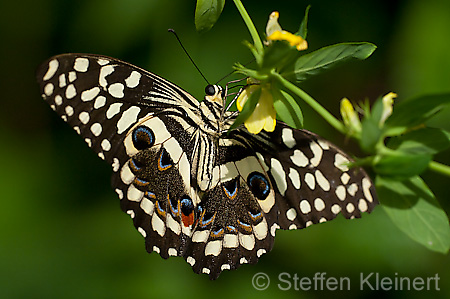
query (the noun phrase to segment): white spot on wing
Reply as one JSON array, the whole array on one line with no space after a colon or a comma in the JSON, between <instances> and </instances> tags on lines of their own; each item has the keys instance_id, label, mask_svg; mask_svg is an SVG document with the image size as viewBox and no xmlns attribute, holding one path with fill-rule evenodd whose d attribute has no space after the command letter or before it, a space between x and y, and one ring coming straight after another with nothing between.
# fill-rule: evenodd
<instances>
[{"instance_id":1,"label":"white spot on wing","mask_svg":"<svg viewBox=\"0 0 450 299\"><path fill-rule=\"evenodd\" d=\"M84 111L80 113L78 118L82 122L80 123L87 124L89 122L90 118L89 113L88 113Z\"/></svg>"},{"instance_id":2,"label":"white spot on wing","mask_svg":"<svg viewBox=\"0 0 450 299\"><path fill-rule=\"evenodd\" d=\"M94 109L98 109L104 107L104 106L106 103L106 97L102 96L98 96L95 100L94 105Z\"/></svg>"},{"instance_id":3,"label":"white spot on wing","mask_svg":"<svg viewBox=\"0 0 450 299\"><path fill-rule=\"evenodd\" d=\"M114 83L109 86L108 91L110 94L112 96L116 98L123 98L124 96L124 85L121 83Z\"/></svg>"},{"instance_id":4,"label":"white spot on wing","mask_svg":"<svg viewBox=\"0 0 450 299\"><path fill-rule=\"evenodd\" d=\"M69 105L65 107L65 112L68 117L70 117L74 114L74 110L72 106Z\"/></svg>"},{"instance_id":5,"label":"white spot on wing","mask_svg":"<svg viewBox=\"0 0 450 299\"><path fill-rule=\"evenodd\" d=\"M335 192L337 197L342 201L344 201L346 197L346 189L343 185L339 185L336 189Z\"/></svg>"},{"instance_id":6,"label":"white spot on wing","mask_svg":"<svg viewBox=\"0 0 450 299\"><path fill-rule=\"evenodd\" d=\"M44 88L44 91L45 95L49 96L53 94L54 89L54 85L51 83L47 83Z\"/></svg>"},{"instance_id":7,"label":"white spot on wing","mask_svg":"<svg viewBox=\"0 0 450 299\"><path fill-rule=\"evenodd\" d=\"M137 229L141 235L145 238L147 235L144 229L140 227L137 228Z\"/></svg>"},{"instance_id":8,"label":"white spot on wing","mask_svg":"<svg viewBox=\"0 0 450 299\"><path fill-rule=\"evenodd\" d=\"M203 231L196 231L192 236L192 241L195 242L206 242L208 238L210 232L209 230L205 230Z\"/></svg>"},{"instance_id":9,"label":"white spot on wing","mask_svg":"<svg viewBox=\"0 0 450 299\"><path fill-rule=\"evenodd\" d=\"M365 197L369 202L373 202L373 199L370 191L371 183L369 179L365 177L362 180L363 193Z\"/></svg>"},{"instance_id":10,"label":"white spot on wing","mask_svg":"<svg viewBox=\"0 0 450 299\"><path fill-rule=\"evenodd\" d=\"M102 125L99 123L94 123L91 127L90 129L93 135L97 137L101 134L102 130Z\"/></svg>"},{"instance_id":11,"label":"white spot on wing","mask_svg":"<svg viewBox=\"0 0 450 299\"><path fill-rule=\"evenodd\" d=\"M188 256L186 260L191 266L194 266L195 262L195 259L193 257L189 256Z\"/></svg>"},{"instance_id":12,"label":"white spot on wing","mask_svg":"<svg viewBox=\"0 0 450 299\"><path fill-rule=\"evenodd\" d=\"M99 80L99 85L103 87L104 91L105 89L106 91L107 83L106 77L114 72L114 66L110 65L105 65L100 69Z\"/></svg>"},{"instance_id":13,"label":"white spot on wing","mask_svg":"<svg viewBox=\"0 0 450 299\"><path fill-rule=\"evenodd\" d=\"M140 202L144 195L144 192L138 189L132 184L130 184L127 193L127 197L130 201L139 202Z\"/></svg>"},{"instance_id":14,"label":"white spot on wing","mask_svg":"<svg viewBox=\"0 0 450 299\"><path fill-rule=\"evenodd\" d=\"M237 247L239 243L238 244L238 239L237 235L233 234L225 234L223 240L223 247L228 248L235 248Z\"/></svg>"},{"instance_id":15,"label":"white spot on wing","mask_svg":"<svg viewBox=\"0 0 450 299\"><path fill-rule=\"evenodd\" d=\"M325 202L320 198L316 198L314 201L314 205L315 209L319 212L323 211L325 208Z\"/></svg>"},{"instance_id":16,"label":"white spot on wing","mask_svg":"<svg viewBox=\"0 0 450 299\"><path fill-rule=\"evenodd\" d=\"M65 74L61 74L59 77L59 87L62 88L66 86L67 85L66 78Z\"/></svg>"},{"instance_id":17,"label":"white spot on wing","mask_svg":"<svg viewBox=\"0 0 450 299\"><path fill-rule=\"evenodd\" d=\"M104 59L99 59L98 58L97 63L102 66L107 64L110 62L108 60Z\"/></svg>"},{"instance_id":18,"label":"white spot on wing","mask_svg":"<svg viewBox=\"0 0 450 299\"><path fill-rule=\"evenodd\" d=\"M289 177L295 189L300 189L301 185L300 176L296 169L292 168L290 168L289 175Z\"/></svg>"},{"instance_id":19,"label":"white spot on wing","mask_svg":"<svg viewBox=\"0 0 450 299\"><path fill-rule=\"evenodd\" d=\"M315 177L318 184L324 191L329 191L330 189L330 184L329 182L324 176L320 170L316 170L315 173Z\"/></svg>"},{"instance_id":20,"label":"white spot on wing","mask_svg":"<svg viewBox=\"0 0 450 299\"><path fill-rule=\"evenodd\" d=\"M81 93L81 100L85 102L93 100L99 93L100 92L100 88L98 87L93 87L92 89L86 90Z\"/></svg>"},{"instance_id":21,"label":"white spot on wing","mask_svg":"<svg viewBox=\"0 0 450 299\"><path fill-rule=\"evenodd\" d=\"M60 95L56 95L54 99L56 105L60 106L62 104L63 100L61 96Z\"/></svg>"},{"instance_id":22,"label":"white spot on wing","mask_svg":"<svg viewBox=\"0 0 450 299\"><path fill-rule=\"evenodd\" d=\"M129 184L135 179L135 178L134 174L130 170L128 162L126 163L125 163L121 170L121 171L120 175L123 182L128 185Z\"/></svg>"},{"instance_id":23,"label":"white spot on wing","mask_svg":"<svg viewBox=\"0 0 450 299\"><path fill-rule=\"evenodd\" d=\"M120 112L120 108L122 107L123 103L114 103L112 104L111 104L106 113L107 120L112 118Z\"/></svg>"},{"instance_id":24,"label":"white spot on wing","mask_svg":"<svg viewBox=\"0 0 450 299\"><path fill-rule=\"evenodd\" d=\"M125 111L124 111L121 117L117 123L118 133L119 134L121 134L128 129L131 125L137 121L137 117L139 113L142 109L136 106L132 106Z\"/></svg>"},{"instance_id":25,"label":"white spot on wing","mask_svg":"<svg viewBox=\"0 0 450 299\"><path fill-rule=\"evenodd\" d=\"M335 160L334 165L343 172L348 171L348 166L346 165L349 161L348 159L341 154L339 153L338 152L335 156Z\"/></svg>"},{"instance_id":26,"label":"white spot on wing","mask_svg":"<svg viewBox=\"0 0 450 299\"><path fill-rule=\"evenodd\" d=\"M286 213L286 217L291 221L292 221L296 218L297 214L296 210L293 208L289 209Z\"/></svg>"},{"instance_id":27,"label":"white spot on wing","mask_svg":"<svg viewBox=\"0 0 450 299\"><path fill-rule=\"evenodd\" d=\"M105 139L103 141L102 139L101 145L102 149L107 152L108 151L111 149L111 142L110 144L109 140Z\"/></svg>"},{"instance_id":28,"label":"white spot on wing","mask_svg":"<svg viewBox=\"0 0 450 299\"><path fill-rule=\"evenodd\" d=\"M59 62L55 59L54 59L49 62L49 67L46 73L43 78L44 81L48 80L52 78L56 72L59 66Z\"/></svg>"},{"instance_id":29,"label":"white spot on wing","mask_svg":"<svg viewBox=\"0 0 450 299\"><path fill-rule=\"evenodd\" d=\"M296 165L300 167L304 167L308 165L309 164L309 160L308 159L303 152L297 149L298 150L295 150L293 155L291 156L290 157L291 161Z\"/></svg>"},{"instance_id":30,"label":"white spot on wing","mask_svg":"<svg viewBox=\"0 0 450 299\"><path fill-rule=\"evenodd\" d=\"M65 94L65 95L67 99L71 99L75 97L76 95L76 90L73 84L70 84L67 88Z\"/></svg>"},{"instance_id":31,"label":"white spot on wing","mask_svg":"<svg viewBox=\"0 0 450 299\"><path fill-rule=\"evenodd\" d=\"M167 227L169 227L175 234L179 235L181 231L181 227L180 223L179 223L175 220L173 218L171 214L167 214L166 223L167 223Z\"/></svg>"},{"instance_id":32,"label":"white spot on wing","mask_svg":"<svg viewBox=\"0 0 450 299\"><path fill-rule=\"evenodd\" d=\"M89 64L89 60L86 58L82 58L80 57L75 59L74 68L76 71L81 72L85 72L88 70Z\"/></svg>"},{"instance_id":33,"label":"white spot on wing","mask_svg":"<svg viewBox=\"0 0 450 299\"><path fill-rule=\"evenodd\" d=\"M125 82L128 88L134 88L139 85L140 77L141 79L141 75L140 73L136 71L132 71L129 77L125 79Z\"/></svg>"},{"instance_id":34,"label":"white spot on wing","mask_svg":"<svg viewBox=\"0 0 450 299\"><path fill-rule=\"evenodd\" d=\"M304 179L304 180L310 189L313 190L315 189L315 180L314 176L310 173L306 173Z\"/></svg>"},{"instance_id":35,"label":"white spot on wing","mask_svg":"<svg viewBox=\"0 0 450 299\"><path fill-rule=\"evenodd\" d=\"M345 185L349 182L350 178L349 174L345 172L341 175L341 177L340 178L342 183Z\"/></svg>"},{"instance_id":36,"label":"white spot on wing","mask_svg":"<svg viewBox=\"0 0 450 299\"><path fill-rule=\"evenodd\" d=\"M239 233L239 239L240 243L245 249L249 250L253 250L253 249L255 245L255 239L253 234L249 235Z\"/></svg>"},{"instance_id":37,"label":"white spot on wing","mask_svg":"<svg viewBox=\"0 0 450 299\"><path fill-rule=\"evenodd\" d=\"M328 143L327 142L322 140L319 140L317 141L320 146L321 146L323 150L329 150L329 148L330 148Z\"/></svg>"},{"instance_id":38,"label":"white spot on wing","mask_svg":"<svg viewBox=\"0 0 450 299\"><path fill-rule=\"evenodd\" d=\"M357 187L356 183L355 183L351 184L351 185L347 187L347 191L351 196L355 196L356 193L358 189L358 185Z\"/></svg>"},{"instance_id":39,"label":"white spot on wing","mask_svg":"<svg viewBox=\"0 0 450 299\"><path fill-rule=\"evenodd\" d=\"M127 210L126 212L133 220L135 217L135 212L132 210Z\"/></svg>"},{"instance_id":40,"label":"white spot on wing","mask_svg":"<svg viewBox=\"0 0 450 299\"><path fill-rule=\"evenodd\" d=\"M164 236L166 229L166 228L163 221L159 218L157 213L153 213L152 219L151 223L154 231L156 231L161 237Z\"/></svg>"},{"instance_id":41,"label":"white spot on wing","mask_svg":"<svg viewBox=\"0 0 450 299\"><path fill-rule=\"evenodd\" d=\"M77 77L76 72L72 71L70 71L68 77L70 83L74 82L75 81Z\"/></svg>"},{"instance_id":42,"label":"white spot on wing","mask_svg":"<svg viewBox=\"0 0 450 299\"><path fill-rule=\"evenodd\" d=\"M368 206L366 201L364 199L360 199L358 203L358 209L362 212L366 212L368 210Z\"/></svg>"},{"instance_id":43,"label":"white spot on wing","mask_svg":"<svg viewBox=\"0 0 450 299\"><path fill-rule=\"evenodd\" d=\"M115 191L117 194L120 200L124 199L123 198L123 194L122 190L118 189L115 189Z\"/></svg>"},{"instance_id":44,"label":"white spot on wing","mask_svg":"<svg viewBox=\"0 0 450 299\"><path fill-rule=\"evenodd\" d=\"M254 226L253 227L253 231L255 236L259 241L267 237L268 231L267 221L266 221L264 217L263 220L258 224Z\"/></svg>"},{"instance_id":45,"label":"white spot on wing","mask_svg":"<svg viewBox=\"0 0 450 299\"><path fill-rule=\"evenodd\" d=\"M209 255L218 256L222 250L222 240L215 240L207 243L205 249L205 255L207 256Z\"/></svg>"},{"instance_id":46,"label":"white spot on wing","mask_svg":"<svg viewBox=\"0 0 450 299\"><path fill-rule=\"evenodd\" d=\"M341 211L341 207L337 204L334 204L331 208L332 213L336 215Z\"/></svg>"},{"instance_id":47,"label":"white spot on wing","mask_svg":"<svg viewBox=\"0 0 450 299\"><path fill-rule=\"evenodd\" d=\"M282 165L279 160L275 159L276 158L271 158L271 170L270 170L273 177L278 188L279 192L283 197L285 193L285 192L287 188L286 175L283 169Z\"/></svg>"},{"instance_id":48,"label":"white spot on wing","mask_svg":"<svg viewBox=\"0 0 450 299\"><path fill-rule=\"evenodd\" d=\"M300 210L303 214L307 214L311 212L311 206L309 202L305 199L301 201L299 205Z\"/></svg>"},{"instance_id":49,"label":"white spot on wing","mask_svg":"<svg viewBox=\"0 0 450 299\"><path fill-rule=\"evenodd\" d=\"M266 251L264 248L260 248L257 252L257 256L260 257L267 252Z\"/></svg>"},{"instance_id":50,"label":"white spot on wing","mask_svg":"<svg viewBox=\"0 0 450 299\"><path fill-rule=\"evenodd\" d=\"M113 158L113 160L112 167L114 172L117 172L119 170L120 166L119 160L117 158Z\"/></svg>"},{"instance_id":51,"label":"white spot on wing","mask_svg":"<svg viewBox=\"0 0 450 299\"><path fill-rule=\"evenodd\" d=\"M352 203L348 203L346 207L347 212L349 213L353 213L355 209L355 207Z\"/></svg>"},{"instance_id":52,"label":"white spot on wing","mask_svg":"<svg viewBox=\"0 0 450 299\"><path fill-rule=\"evenodd\" d=\"M288 128L283 128L282 131L282 140L285 145L289 148L293 148L296 144L296 142L293 136L293 132L292 129Z\"/></svg>"},{"instance_id":53,"label":"white spot on wing","mask_svg":"<svg viewBox=\"0 0 450 299\"><path fill-rule=\"evenodd\" d=\"M320 164L322 157L323 151L321 147L315 142L314 141L310 143L310 148L314 156L310 161L312 165L316 167Z\"/></svg>"},{"instance_id":54,"label":"white spot on wing","mask_svg":"<svg viewBox=\"0 0 450 299\"><path fill-rule=\"evenodd\" d=\"M177 256L177 250L174 248L169 248L168 251L168 255L171 256Z\"/></svg>"},{"instance_id":55,"label":"white spot on wing","mask_svg":"<svg viewBox=\"0 0 450 299\"><path fill-rule=\"evenodd\" d=\"M140 206L143 211L150 216L152 215L154 210L154 206L153 202L152 202L148 199L144 197L141 201Z\"/></svg>"}]
</instances>

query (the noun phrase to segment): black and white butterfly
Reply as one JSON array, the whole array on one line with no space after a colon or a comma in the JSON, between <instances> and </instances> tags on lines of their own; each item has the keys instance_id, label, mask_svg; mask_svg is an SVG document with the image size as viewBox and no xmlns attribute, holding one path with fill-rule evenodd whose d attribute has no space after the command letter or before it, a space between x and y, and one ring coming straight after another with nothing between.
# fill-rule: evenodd
<instances>
[{"instance_id":1,"label":"black and white butterfly","mask_svg":"<svg viewBox=\"0 0 450 299\"><path fill-rule=\"evenodd\" d=\"M176 85L158 76L128 63L104 56L87 54L63 54L51 58L40 66L37 75L43 97L50 105L85 141L100 157L113 166L113 187L119 197L123 211L130 215L136 228L144 236L147 252L158 252L162 257L181 256L191 265L196 273L205 273L215 280L224 269L235 269L246 263L256 263L259 257L273 248L276 229L299 229L334 219L339 213L348 218L359 218L362 212L370 212L377 203L373 184L362 168L348 168L349 156L332 144L309 131L293 129L278 121L274 132L262 132L256 135L250 133L242 126L230 131L230 126L236 118L224 108L226 96L220 86L210 84L206 89L206 97L201 103Z\"/></svg>"}]
</instances>

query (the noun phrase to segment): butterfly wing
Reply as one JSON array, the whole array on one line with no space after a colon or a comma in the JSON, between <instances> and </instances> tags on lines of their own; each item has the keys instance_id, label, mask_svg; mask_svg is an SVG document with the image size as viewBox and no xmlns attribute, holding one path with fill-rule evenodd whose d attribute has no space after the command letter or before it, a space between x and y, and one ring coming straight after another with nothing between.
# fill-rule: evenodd
<instances>
[{"instance_id":1,"label":"butterfly wing","mask_svg":"<svg viewBox=\"0 0 450 299\"><path fill-rule=\"evenodd\" d=\"M199 201L197 194L190 185L191 168L188 153L193 151L192 144L193 126L202 121L198 117L198 101L180 88L158 76L124 62L104 56L87 54L63 54L51 58L42 64L37 72L43 98L86 142L100 157L111 164L114 172L112 181L113 187L121 200L121 208L132 217L136 227L145 238L148 251L156 251L166 258L170 255L178 255L182 252L193 224L194 208ZM181 233L181 218L187 224ZM166 214L172 209L174 217Z\"/></svg>"},{"instance_id":2,"label":"butterfly wing","mask_svg":"<svg viewBox=\"0 0 450 299\"><path fill-rule=\"evenodd\" d=\"M269 225L274 229L300 229L314 224L332 220L339 214L351 219L361 217L361 212L371 212L378 202L373 184L366 172L360 167L349 168L348 163L353 161L350 157L337 147L324 139L308 131L294 129L281 122L277 122L274 132L262 132L257 135L250 134L244 129L239 130L235 138L241 138L248 141L259 157L261 162L266 168L276 194L275 209L267 216Z\"/></svg>"}]
</instances>

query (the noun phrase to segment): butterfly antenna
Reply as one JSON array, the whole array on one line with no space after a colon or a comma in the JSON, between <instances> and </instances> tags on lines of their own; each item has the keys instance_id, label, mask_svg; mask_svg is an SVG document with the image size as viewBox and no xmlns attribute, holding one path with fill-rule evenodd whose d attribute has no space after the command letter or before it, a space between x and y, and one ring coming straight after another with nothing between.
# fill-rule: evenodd
<instances>
[{"instance_id":1,"label":"butterfly antenna","mask_svg":"<svg viewBox=\"0 0 450 299\"><path fill-rule=\"evenodd\" d=\"M183 50L197 70L203 78L207 83L208 85L210 84L209 82L199 68L189 54L183 45L180 39L174 29L168 29L168 33L169 32L173 33Z\"/></svg>"},{"instance_id":2,"label":"butterfly antenna","mask_svg":"<svg viewBox=\"0 0 450 299\"><path fill-rule=\"evenodd\" d=\"M216 84L218 84L225 79L237 71L234 70L232 71L223 77L219 80L218 80ZM244 67L250 64L256 60L254 57L252 60L243 65Z\"/></svg>"}]
</instances>

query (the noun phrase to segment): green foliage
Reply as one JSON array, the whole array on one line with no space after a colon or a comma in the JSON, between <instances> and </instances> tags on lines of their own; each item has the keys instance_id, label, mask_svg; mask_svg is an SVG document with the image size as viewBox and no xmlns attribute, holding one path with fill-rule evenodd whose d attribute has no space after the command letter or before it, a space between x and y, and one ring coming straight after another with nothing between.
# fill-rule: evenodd
<instances>
[{"instance_id":1,"label":"green foliage","mask_svg":"<svg viewBox=\"0 0 450 299\"><path fill-rule=\"evenodd\" d=\"M441 94L439 95L430 95L414 98L400 102L399 104L395 106L395 113L386 121L386 125L388 128L387 135L393 135L400 134L406 131L410 128L423 124L430 118L438 112L446 105L450 104L450 94Z\"/></svg>"},{"instance_id":2,"label":"green foliage","mask_svg":"<svg viewBox=\"0 0 450 299\"><path fill-rule=\"evenodd\" d=\"M282 74L285 78L290 79L295 78L296 81L300 82L306 80L309 76L317 75L326 70L353 59L358 59L363 60L369 57L375 50L376 46L370 43L344 43L328 46L302 56L297 59L294 66L294 69Z\"/></svg>"},{"instance_id":3,"label":"green foliage","mask_svg":"<svg viewBox=\"0 0 450 299\"><path fill-rule=\"evenodd\" d=\"M291 127L299 129L303 128L303 116L302 112L294 98L288 93L284 91L277 88L273 88L272 93L274 100L274 107L278 114L279 118Z\"/></svg>"},{"instance_id":4,"label":"green foliage","mask_svg":"<svg viewBox=\"0 0 450 299\"><path fill-rule=\"evenodd\" d=\"M311 5L310 5L306 8L304 17L301 23L298 32L295 34L304 38L305 40L307 37L307 27L309 11L311 7Z\"/></svg>"},{"instance_id":5,"label":"green foliage","mask_svg":"<svg viewBox=\"0 0 450 299\"><path fill-rule=\"evenodd\" d=\"M195 16L195 24L197 31L201 32L205 32L211 29L217 21L221 14L226 0L198 0L196 5Z\"/></svg>"},{"instance_id":6,"label":"green foliage","mask_svg":"<svg viewBox=\"0 0 450 299\"><path fill-rule=\"evenodd\" d=\"M376 181L376 186L382 206L395 225L410 237L431 250L443 253L447 253L450 247L450 229L447 216L440 206L434 195L421 178L417 176L413 176L404 181L390 180L377 176Z\"/></svg>"},{"instance_id":7,"label":"green foliage","mask_svg":"<svg viewBox=\"0 0 450 299\"><path fill-rule=\"evenodd\" d=\"M360 136L353 136L359 140L362 149L374 155L364 160L373 170L377 174L376 185L380 200L394 223L411 238L432 250L446 253L450 248L450 229L448 219L445 213L426 184L419 176L423 172L429 167L434 155L448 149L450 145L450 134L442 129L426 127L425 122L443 108L450 100L450 94L444 95L426 96L404 101L393 107L384 99L379 99L375 102L371 111L366 107L362 124L362 131ZM385 115L387 119L382 120Z\"/></svg>"}]
</instances>

